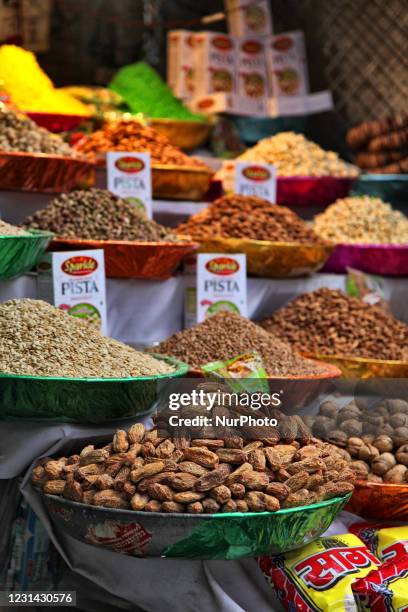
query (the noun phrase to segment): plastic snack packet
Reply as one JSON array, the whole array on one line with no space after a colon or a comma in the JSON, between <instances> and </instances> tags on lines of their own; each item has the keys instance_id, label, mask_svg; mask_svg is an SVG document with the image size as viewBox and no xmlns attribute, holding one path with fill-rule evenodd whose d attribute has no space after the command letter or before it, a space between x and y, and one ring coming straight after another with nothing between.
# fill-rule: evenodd
<instances>
[{"instance_id":1,"label":"plastic snack packet","mask_svg":"<svg viewBox=\"0 0 408 612\"><path fill-rule=\"evenodd\" d=\"M393 561L402 555L408 555L408 525L386 525L378 523L357 523L350 526L350 531L362 540L370 550L380 561L384 562Z\"/></svg>"},{"instance_id":2,"label":"plastic snack packet","mask_svg":"<svg viewBox=\"0 0 408 612\"><path fill-rule=\"evenodd\" d=\"M395 611L402 612L408 610L408 555L404 555L385 563L379 568L368 573L365 577L355 581L352 585L352 589L359 611L364 612L388 612Z\"/></svg>"},{"instance_id":3,"label":"plastic snack packet","mask_svg":"<svg viewBox=\"0 0 408 612\"><path fill-rule=\"evenodd\" d=\"M267 579L272 580L277 595L285 609L291 612L316 612L335 611L349 612L356 611L357 607L351 588L352 582L357 578L363 578L371 571L378 568L379 562L365 545L353 533L333 537L321 538L300 549L272 557L261 557L259 561L260 567Z\"/></svg>"},{"instance_id":4,"label":"plastic snack packet","mask_svg":"<svg viewBox=\"0 0 408 612\"><path fill-rule=\"evenodd\" d=\"M266 371L261 356L255 351L234 357L226 361L216 361L202 366L203 372L213 378L222 378L235 392L245 391L250 392L261 391L268 392L269 388Z\"/></svg>"}]
</instances>

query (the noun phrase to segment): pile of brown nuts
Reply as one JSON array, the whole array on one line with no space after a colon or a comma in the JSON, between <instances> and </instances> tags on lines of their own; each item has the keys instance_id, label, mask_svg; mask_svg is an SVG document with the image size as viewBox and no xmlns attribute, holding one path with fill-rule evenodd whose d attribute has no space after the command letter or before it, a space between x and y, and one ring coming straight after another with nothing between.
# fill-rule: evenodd
<instances>
[{"instance_id":1,"label":"pile of brown nuts","mask_svg":"<svg viewBox=\"0 0 408 612\"><path fill-rule=\"evenodd\" d=\"M136 120L106 122L101 129L94 132L86 139L78 143L78 150L92 158L96 154L105 153L109 151L144 152L150 153L152 164L156 164L208 168L200 160L188 156L179 149L170 144L167 138L150 127L144 126Z\"/></svg>"},{"instance_id":2,"label":"pile of brown nuts","mask_svg":"<svg viewBox=\"0 0 408 612\"><path fill-rule=\"evenodd\" d=\"M364 402L357 400L351 402L341 410L334 401L326 401L320 406L318 415L304 418L305 423L311 428L314 435L344 449L344 457L350 461L350 466L355 472L358 479L374 482L399 483L408 482L408 402L401 399L391 399L380 402L374 409L369 410Z\"/></svg>"},{"instance_id":3,"label":"pile of brown nuts","mask_svg":"<svg viewBox=\"0 0 408 612\"><path fill-rule=\"evenodd\" d=\"M0 110L0 151L13 152L39 153L59 155L71 157L79 157L78 153L62 140L60 136L51 133L44 128L37 126L32 120L25 116L16 114L12 111L6 111Z\"/></svg>"},{"instance_id":4,"label":"pile of brown nuts","mask_svg":"<svg viewBox=\"0 0 408 612\"><path fill-rule=\"evenodd\" d=\"M169 230L150 219L132 203L120 198L106 190L93 188L86 190L78 190L59 195L44 209L27 218L24 223L24 227L32 229L39 229L52 231L58 236L85 239L160 242L166 241L173 242L177 241L177 237Z\"/></svg>"},{"instance_id":5,"label":"pile of brown nuts","mask_svg":"<svg viewBox=\"0 0 408 612\"><path fill-rule=\"evenodd\" d=\"M192 216L188 221L177 228L177 233L190 235L194 238L199 239L217 236L231 238L243 238L279 242L302 243L314 243L323 242L295 213L288 208L281 206L273 205L268 201L258 197L235 195L230 195L219 199L197 214Z\"/></svg>"},{"instance_id":6,"label":"pile of brown nuts","mask_svg":"<svg viewBox=\"0 0 408 612\"><path fill-rule=\"evenodd\" d=\"M284 341L289 343L302 354L311 355L332 355L378 359L408 361L408 325L395 319L379 306L369 304L356 297L351 297L339 290L323 288L299 296L261 322L262 327Z\"/></svg>"},{"instance_id":7,"label":"pile of brown nuts","mask_svg":"<svg viewBox=\"0 0 408 612\"><path fill-rule=\"evenodd\" d=\"M46 494L59 495L76 502L111 508L132 509L136 511L175 513L261 512L306 505L353 492L354 475L340 449L304 434L299 440L289 438L283 440L278 436L256 440L235 436L218 439L190 438L186 436L171 437L169 431L158 427L148 430L138 422L127 431L117 430L110 444L97 450L92 444L85 447L80 454L57 459L43 458L32 471L32 483ZM281 425L285 417L281 414Z\"/></svg>"}]
</instances>

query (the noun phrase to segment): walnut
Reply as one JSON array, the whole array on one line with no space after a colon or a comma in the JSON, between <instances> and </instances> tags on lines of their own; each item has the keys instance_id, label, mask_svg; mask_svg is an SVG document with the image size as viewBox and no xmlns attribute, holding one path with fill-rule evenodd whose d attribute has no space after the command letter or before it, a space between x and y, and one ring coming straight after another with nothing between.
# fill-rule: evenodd
<instances>
[{"instance_id":1,"label":"walnut","mask_svg":"<svg viewBox=\"0 0 408 612\"><path fill-rule=\"evenodd\" d=\"M391 400L386 400L385 404L388 409L390 414L392 415L398 413L408 413L408 402L404 400L398 399L389 399Z\"/></svg>"},{"instance_id":2,"label":"walnut","mask_svg":"<svg viewBox=\"0 0 408 612\"><path fill-rule=\"evenodd\" d=\"M363 461L360 460L356 461L352 461L350 465L350 466L355 473L357 478L365 480L367 477L369 472L369 468L368 465Z\"/></svg>"},{"instance_id":3,"label":"walnut","mask_svg":"<svg viewBox=\"0 0 408 612\"><path fill-rule=\"evenodd\" d=\"M331 443L339 446L344 447L346 446L348 437L347 434L339 429L334 430L328 434L326 436L327 441Z\"/></svg>"},{"instance_id":4,"label":"walnut","mask_svg":"<svg viewBox=\"0 0 408 612\"><path fill-rule=\"evenodd\" d=\"M347 419L341 423L341 428L349 437L360 436L362 433L362 423L356 419Z\"/></svg>"},{"instance_id":5,"label":"walnut","mask_svg":"<svg viewBox=\"0 0 408 612\"><path fill-rule=\"evenodd\" d=\"M375 482L382 483L383 481L382 477L375 474L370 473L369 475L368 473L367 481L370 482Z\"/></svg>"},{"instance_id":6,"label":"walnut","mask_svg":"<svg viewBox=\"0 0 408 612\"><path fill-rule=\"evenodd\" d=\"M388 420L389 414L388 408L383 404L379 404L374 410L373 413L380 416L384 417L384 419Z\"/></svg>"},{"instance_id":7,"label":"walnut","mask_svg":"<svg viewBox=\"0 0 408 612\"><path fill-rule=\"evenodd\" d=\"M408 425L408 414L400 413L395 413L390 417L389 421L391 425L395 428L404 427Z\"/></svg>"},{"instance_id":8,"label":"walnut","mask_svg":"<svg viewBox=\"0 0 408 612\"><path fill-rule=\"evenodd\" d=\"M364 444L363 440L361 438L357 437L349 437L346 449L350 454L353 458L354 457L358 456L360 449Z\"/></svg>"},{"instance_id":9,"label":"walnut","mask_svg":"<svg viewBox=\"0 0 408 612\"><path fill-rule=\"evenodd\" d=\"M400 446L397 451L395 455L397 462L406 466L408 465L408 444L403 444L405 445Z\"/></svg>"},{"instance_id":10,"label":"walnut","mask_svg":"<svg viewBox=\"0 0 408 612\"><path fill-rule=\"evenodd\" d=\"M380 476L384 475L390 469L395 466L396 462L394 455L388 452L386 452L381 454L373 460L371 467L373 473Z\"/></svg>"},{"instance_id":11,"label":"walnut","mask_svg":"<svg viewBox=\"0 0 408 612\"><path fill-rule=\"evenodd\" d=\"M393 483L397 484L404 482L406 471L407 473L407 468L405 465L397 464L385 473L383 477L384 482Z\"/></svg>"},{"instance_id":12,"label":"walnut","mask_svg":"<svg viewBox=\"0 0 408 612\"><path fill-rule=\"evenodd\" d=\"M370 444L365 444L360 448L358 456L359 459L367 462L371 464L372 460L379 456L380 454L379 450L374 446Z\"/></svg>"},{"instance_id":13,"label":"walnut","mask_svg":"<svg viewBox=\"0 0 408 612\"><path fill-rule=\"evenodd\" d=\"M316 418L313 425L313 434L324 439L328 433L335 428L335 421L327 417L318 415Z\"/></svg>"},{"instance_id":14,"label":"walnut","mask_svg":"<svg viewBox=\"0 0 408 612\"><path fill-rule=\"evenodd\" d=\"M319 410L319 414L327 417L331 419L335 419L336 418L339 411L338 407L334 402L330 401L325 401L320 405Z\"/></svg>"},{"instance_id":15,"label":"walnut","mask_svg":"<svg viewBox=\"0 0 408 612\"><path fill-rule=\"evenodd\" d=\"M400 446L408 442L408 427L404 426L403 427L399 427L394 430L393 435L393 440L396 446Z\"/></svg>"},{"instance_id":16,"label":"walnut","mask_svg":"<svg viewBox=\"0 0 408 612\"><path fill-rule=\"evenodd\" d=\"M373 446L377 448L381 454L382 453L391 452L394 446L392 438L387 435L380 435L372 442Z\"/></svg>"}]
</instances>

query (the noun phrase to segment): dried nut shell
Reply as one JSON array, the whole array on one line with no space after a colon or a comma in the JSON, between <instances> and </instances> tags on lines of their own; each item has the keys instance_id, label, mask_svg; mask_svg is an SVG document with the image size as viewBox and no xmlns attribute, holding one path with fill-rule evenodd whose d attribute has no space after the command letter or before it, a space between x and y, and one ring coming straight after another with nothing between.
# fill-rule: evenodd
<instances>
[{"instance_id":1,"label":"dried nut shell","mask_svg":"<svg viewBox=\"0 0 408 612\"><path fill-rule=\"evenodd\" d=\"M292 475L298 472L306 470L307 472L312 473L326 468L326 464L321 459L315 458L306 458L304 460L290 464L287 468L287 471Z\"/></svg>"},{"instance_id":2,"label":"dried nut shell","mask_svg":"<svg viewBox=\"0 0 408 612\"><path fill-rule=\"evenodd\" d=\"M246 489L255 490L263 490L269 483L269 476L264 472L248 471L244 471L238 478L237 482L245 486Z\"/></svg>"},{"instance_id":3,"label":"dried nut shell","mask_svg":"<svg viewBox=\"0 0 408 612\"><path fill-rule=\"evenodd\" d=\"M309 473L305 470L296 473L292 476L286 481L285 480L285 485L289 488L291 492L295 492L300 489L305 488L309 480Z\"/></svg>"},{"instance_id":4,"label":"dried nut shell","mask_svg":"<svg viewBox=\"0 0 408 612\"><path fill-rule=\"evenodd\" d=\"M407 471L407 467L405 465L397 464L389 470L383 475L383 481L385 482L398 484L403 483L405 479L405 475Z\"/></svg>"},{"instance_id":5,"label":"dried nut shell","mask_svg":"<svg viewBox=\"0 0 408 612\"><path fill-rule=\"evenodd\" d=\"M160 458L169 458L172 454L174 452L175 448L174 444L168 439L167 439L162 442L156 447L156 456Z\"/></svg>"},{"instance_id":6,"label":"dried nut shell","mask_svg":"<svg viewBox=\"0 0 408 612\"><path fill-rule=\"evenodd\" d=\"M163 461L155 461L157 462L150 463L143 466L135 469L131 471L130 478L135 484L144 478L160 473L164 469L165 465Z\"/></svg>"},{"instance_id":7,"label":"dried nut shell","mask_svg":"<svg viewBox=\"0 0 408 612\"><path fill-rule=\"evenodd\" d=\"M104 463L108 459L109 455L108 450L104 449L97 450L91 450L84 454L81 453L79 462L81 466L85 466L91 464L100 463Z\"/></svg>"},{"instance_id":8,"label":"dried nut shell","mask_svg":"<svg viewBox=\"0 0 408 612\"><path fill-rule=\"evenodd\" d=\"M31 477L31 481L34 486L41 486L44 481L46 477L44 467L39 465L35 467L32 471Z\"/></svg>"},{"instance_id":9,"label":"dried nut shell","mask_svg":"<svg viewBox=\"0 0 408 612\"><path fill-rule=\"evenodd\" d=\"M196 514L200 514L204 512L203 505L198 500L197 502L193 502L189 504L188 504L186 509L188 513Z\"/></svg>"},{"instance_id":10,"label":"dried nut shell","mask_svg":"<svg viewBox=\"0 0 408 612\"><path fill-rule=\"evenodd\" d=\"M330 499L335 497L344 495L353 491L354 488L352 483L344 482L339 482L335 483L327 483L321 486L317 491L319 498L323 500L326 499Z\"/></svg>"},{"instance_id":11,"label":"dried nut shell","mask_svg":"<svg viewBox=\"0 0 408 612\"><path fill-rule=\"evenodd\" d=\"M189 473L177 472L170 480L170 484L172 488L176 491L187 491L193 489L195 484L197 480L197 477Z\"/></svg>"},{"instance_id":12,"label":"dried nut shell","mask_svg":"<svg viewBox=\"0 0 408 612\"><path fill-rule=\"evenodd\" d=\"M245 463L246 459L246 454L243 450L239 449L232 449L227 448L223 449L218 449L216 452L220 461L231 464L241 464Z\"/></svg>"},{"instance_id":13,"label":"dried nut shell","mask_svg":"<svg viewBox=\"0 0 408 612\"><path fill-rule=\"evenodd\" d=\"M146 504L145 508L144 506L144 511L149 512L160 512L161 510L161 504L158 500L152 499Z\"/></svg>"},{"instance_id":14,"label":"dried nut shell","mask_svg":"<svg viewBox=\"0 0 408 612\"><path fill-rule=\"evenodd\" d=\"M350 465L351 469L355 472L357 478L360 479L366 480L369 472L369 466L363 461L359 460L357 461L352 461Z\"/></svg>"},{"instance_id":15,"label":"dried nut shell","mask_svg":"<svg viewBox=\"0 0 408 612\"><path fill-rule=\"evenodd\" d=\"M291 445L277 445L273 447L268 447L264 449L264 451L267 460L272 470L277 470L281 468L289 465L293 459L297 451L295 447Z\"/></svg>"},{"instance_id":16,"label":"dried nut shell","mask_svg":"<svg viewBox=\"0 0 408 612\"><path fill-rule=\"evenodd\" d=\"M144 458L155 457L156 453L156 448L152 442L150 441L146 441L142 444L142 448L141 453Z\"/></svg>"},{"instance_id":17,"label":"dried nut shell","mask_svg":"<svg viewBox=\"0 0 408 612\"><path fill-rule=\"evenodd\" d=\"M66 481L66 483L63 492L63 496L67 499L77 502L81 502L83 497L83 492L80 484L74 480Z\"/></svg>"},{"instance_id":18,"label":"dried nut shell","mask_svg":"<svg viewBox=\"0 0 408 612\"><path fill-rule=\"evenodd\" d=\"M274 497L280 501L283 501L291 492L289 488L285 483L273 482L269 483L265 490L265 493Z\"/></svg>"},{"instance_id":19,"label":"dried nut shell","mask_svg":"<svg viewBox=\"0 0 408 612\"><path fill-rule=\"evenodd\" d=\"M127 451L129 447L129 443L126 431L122 430L119 430L114 434L113 438L112 447L114 451L115 452L120 453L125 452Z\"/></svg>"},{"instance_id":20,"label":"dried nut shell","mask_svg":"<svg viewBox=\"0 0 408 612\"><path fill-rule=\"evenodd\" d=\"M228 486L234 482L238 482L240 477L243 472L248 471L252 471L253 469L252 465L249 463L244 463L231 473L227 479L226 483Z\"/></svg>"},{"instance_id":21,"label":"dried nut shell","mask_svg":"<svg viewBox=\"0 0 408 612\"><path fill-rule=\"evenodd\" d=\"M183 505L173 501L164 501L161 506L161 510L162 512L171 513L180 513L184 512L184 507Z\"/></svg>"},{"instance_id":22,"label":"dried nut shell","mask_svg":"<svg viewBox=\"0 0 408 612\"><path fill-rule=\"evenodd\" d=\"M44 470L47 477L54 479L61 479L64 472L63 467L64 469L64 465L60 462L56 461L51 460L53 461L48 461L44 466Z\"/></svg>"},{"instance_id":23,"label":"dried nut shell","mask_svg":"<svg viewBox=\"0 0 408 612\"><path fill-rule=\"evenodd\" d=\"M211 489L224 483L230 474L231 470L230 466L226 464L221 464L218 468L199 478L195 483L193 488L197 491L202 492L208 491Z\"/></svg>"},{"instance_id":24,"label":"dried nut shell","mask_svg":"<svg viewBox=\"0 0 408 612\"><path fill-rule=\"evenodd\" d=\"M383 476L386 472L396 465L396 460L393 454L387 452L381 454L374 459L371 465L371 469L373 473L379 476Z\"/></svg>"},{"instance_id":25,"label":"dried nut shell","mask_svg":"<svg viewBox=\"0 0 408 612\"><path fill-rule=\"evenodd\" d=\"M127 466L123 466L116 475L114 479L114 483L113 485L116 490L122 490L125 483L128 479L130 477L131 469L131 468Z\"/></svg>"},{"instance_id":26,"label":"dried nut shell","mask_svg":"<svg viewBox=\"0 0 408 612\"><path fill-rule=\"evenodd\" d=\"M320 458L322 454L322 450L318 446L310 444L303 447L299 449L296 453L294 457L294 461L300 461L307 458Z\"/></svg>"},{"instance_id":27,"label":"dried nut shell","mask_svg":"<svg viewBox=\"0 0 408 612\"><path fill-rule=\"evenodd\" d=\"M148 486L147 491L150 497L158 500L162 502L165 501L172 501L174 493L170 487L164 484L158 483L150 483Z\"/></svg>"},{"instance_id":28,"label":"dried nut shell","mask_svg":"<svg viewBox=\"0 0 408 612\"><path fill-rule=\"evenodd\" d=\"M187 504L192 503L196 501L199 501L204 498L204 494L193 491L184 491L186 492L181 492L175 493L173 497L173 501L174 501L181 504Z\"/></svg>"},{"instance_id":29,"label":"dried nut shell","mask_svg":"<svg viewBox=\"0 0 408 612\"><path fill-rule=\"evenodd\" d=\"M189 461L183 461L178 464L178 466L180 471L183 472L191 474L195 476L200 477L208 473L208 469L196 463Z\"/></svg>"},{"instance_id":30,"label":"dried nut shell","mask_svg":"<svg viewBox=\"0 0 408 612\"><path fill-rule=\"evenodd\" d=\"M247 503L249 510L255 512L271 511L275 511L280 508L280 504L277 498L259 491L251 491L246 494L245 500Z\"/></svg>"},{"instance_id":31,"label":"dried nut shell","mask_svg":"<svg viewBox=\"0 0 408 612\"><path fill-rule=\"evenodd\" d=\"M253 467L254 470L261 471L265 470L266 464L266 458L264 452L259 448L251 451L247 453L248 461Z\"/></svg>"},{"instance_id":32,"label":"dried nut shell","mask_svg":"<svg viewBox=\"0 0 408 612\"><path fill-rule=\"evenodd\" d=\"M230 490L232 495L235 499L243 499L245 496L246 490L244 485L239 483L232 483L229 487Z\"/></svg>"},{"instance_id":33,"label":"dried nut shell","mask_svg":"<svg viewBox=\"0 0 408 612\"><path fill-rule=\"evenodd\" d=\"M113 488L114 480L112 477L107 474L102 474L100 475L95 477L96 479L94 484L98 489L103 490Z\"/></svg>"},{"instance_id":34,"label":"dried nut shell","mask_svg":"<svg viewBox=\"0 0 408 612\"><path fill-rule=\"evenodd\" d=\"M225 485L221 485L212 489L209 494L214 499L220 504L222 505L228 501L231 497L231 493L230 489L226 486Z\"/></svg>"},{"instance_id":35,"label":"dried nut shell","mask_svg":"<svg viewBox=\"0 0 408 612\"><path fill-rule=\"evenodd\" d=\"M206 498L202 500L202 504L204 512L207 513L211 514L219 512L221 507L219 503L214 499L207 497Z\"/></svg>"},{"instance_id":36,"label":"dried nut shell","mask_svg":"<svg viewBox=\"0 0 408 612\"><path fill-rule=\"evenodd\" d=\"M130 505L132 509L136 511L140 511L144 509L146 505L149 501L149 496L145 494L143 494L136 492L133 496L130 501Z\"/></svg>"},{"instance_id":37,"label":"dried nut shell","mask_svg":"<svg viewBox=\"0 0 408 612\"><path fill-rule=\"evenodd\" d=\"M184 460L192 461L204 467L213 469L218 465L219 461L219 457L213 452L205 448L199 447L191 447L184 450Z\"/></svg>"},{"instance_id":38,"label":"dried nut shell","mask_svg":"<svg viewBox=\"0 0 408 612\"><path fill-rule=\"evenodd\" d=\"M249 509L248 505L246 501L242 499L237 499L236 502L236 511L238 512L245 513L249 511Z\"/></svg>"},{"instance_id":39,"label":"dried nut shell","mask_svg":"<svg viewBox=\"0 0 408 612\"><path fill-rule=\"evenodd\" d=\"M408 444L403 444L397 451L395 455L396 459L399 464L408 465Z\"/></svg>"},{"instance_id":40,"label":"dried nut shell","mask_svg":"<svg viewBox=\"0 0 408 612\"><path fill-rule=\"evenodd\" d=\"M377 448L380 454L387 452L391 452L393 449L393 445L394 447L393 441L391 437L387 435L381 435L374 439L373 443L372 443L375 448Z\"/></svg>"},{"instance_id":41,"label":"dried nut shell","mask_svg":"<svg viewBox=\"0 0 408 612\"><path fill-rule=\"evenodd\" d=\"M191 443L193 447L206 447L210 450L214 450L214 451L220 448L224 447L225 443L224 440L218 439L203 439L197 438L199 439L192 439Z\"/></svg>"},{"instance_id":42,"label":"dried nut shell","mask_svg":"<svg viewBox=\"0 0 408 612\"><path fill-rule=\"evenodd\" d=\"M140 443L143 439L145 432L145 426L141 423L135 423L128 431L128 439L130 443L131 444Z\"/></svg>"},{"instance_id":43,"label":"dried nut shell","mask_svg":"<svg viewBox=\"0 0 408 612\"><path fill-rule=\"evenodd\" d=\"M44 482L43 487L43 491L45 494L58 495L62 495L64 491L66 483L66 481L62 479L57 479L59 480L51 480Z\"/></svg>"},{"instance_id":44,"label":"dried nut shell","mask_svg":"<svg viewBox=\"0 0 408 612\"><path fill-rule=\"evenodd\" d=\"M255 449L258 449L263 447L263 443L260 441L252 441L243 447L244 452L248 453Z\"/></svg>"},{"instance_id":45,"label":"dried nut shell","mask_svg":"<svg viewBox=\"0 0 408 612\"><path fill-rule=\"evenodd\" d=\"M222 510L220 510L224 513L235 512L237 511L237 504L235 500L231 499L230 499L222 506Z\"/></svg>"}]
</instances>

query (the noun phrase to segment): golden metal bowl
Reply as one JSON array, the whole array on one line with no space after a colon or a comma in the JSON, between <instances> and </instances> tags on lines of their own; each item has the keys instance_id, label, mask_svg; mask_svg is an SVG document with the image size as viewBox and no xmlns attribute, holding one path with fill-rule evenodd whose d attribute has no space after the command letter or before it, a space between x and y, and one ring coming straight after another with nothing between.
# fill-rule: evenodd
<instances>
[{"instance_id":1,"label":"golden metal bowl","mask_svg":"<svg viewBox=\"0 0 408 612\"><path fill-rule=\"evenodd\" d=\"M339 355L330 355L303 353L305 357L311 358L337 366L341 371L344 378L364 379L375 378L408 378L408 362L351 357Z\"/></svg>"},{"instance_id":2,"label":"golden metal bowl","mask_svg":"<svg viewBox=\"0 0 408 612\"><path fill-rule=\"evenodd\" d=\"M194 121L173 119L151 118L149 123L156 131L167 137L171 144L187 151L193 150L205 144L209 137L213 127L211 123L207 121Z\"/></svg>"},{"instance_id":3,"label":"golden metal bowl","mask_svg":"<svg viewBox=\"0 0 408 612\"><path fill-rule=\"evenodd\" d=\"M215 253L244 253L247 257L247 273L260 277L281 278L295 277L309 275L320 269L327 260L334 249L334 245L314 243L302 244L233 238L214 237L202 239L198 252Z\"/></svg>"},{"instance_id":4,"label":"golden metal bowl","mask_svg":"<svg viewBox=\"0 0 408 612\"><path fill-rule=\"evenodd\" d=\"M152 184L153 194L156 199L166 199L185 200L200 201L208 190L214 173L211 169L204 167L190 166L192 167L152 164Z\"/></svg>"}]
</instances>

